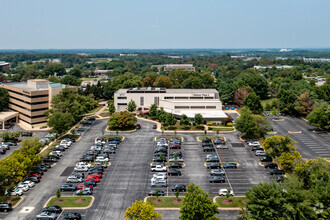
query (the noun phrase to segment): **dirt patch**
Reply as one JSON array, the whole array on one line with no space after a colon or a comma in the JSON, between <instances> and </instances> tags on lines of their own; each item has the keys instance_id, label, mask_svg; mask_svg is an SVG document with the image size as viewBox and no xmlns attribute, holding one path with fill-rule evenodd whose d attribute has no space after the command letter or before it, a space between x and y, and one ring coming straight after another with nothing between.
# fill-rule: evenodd
<instances>
[{"instance_id":1,"label":"dirt patch","mask_svg":"<svg viewBox=\"0 0 330 220\"><path fill-rule=\"evenodd\" d=\"M155 199L151 202L153 202L153 204L160 204L161 202L161 200L159 199Z\"/></svg>"},{"instance_id":2,"label":"dirt patch","mask_svg":"<svg viewBox=\"0 0 330 220\"><path fill-rule=\"evenodd\" d=\"M53 202L56 204L58 204L63 202L65 200L61 199L58 199Z\"/></svg>"},{"instance_id":3,"label":"dirt patch","mask_svg":"<svg viewBox=\"0 0 330 220\"><path fill-rule=\"evenodd\" d=\"M242 203L246 205L248 201L248 199L244 199L243 201L242 199Z\"/></svg>"},{"instance_id":4,"label":"dirt patch","mask_svg":"<svg viewBox=\"0 0 330 220\"><path fill-rule=\"evenodd\" d=\"M178 199L176 199L171 202L174 204L181 204L182 202L182 200L180 199L176 200Z\"/></svg>"},{"instance_id":5,"label":"dirt patch","mask_svg":"<svg viewBox=\"0 0 330 220\"><path fill-rule=\"evenodd\" d=\"M86 200L82 198L76 200L73 202L78 203L82 203Z\"/></svg>"},{"instance_id":6,"label":"dirt patch","mask_svg":"<svg viewBox=\"0 0 330 220\"><path fill-rule=\"evenodd\" d=\"M15 203L16 201L17 200L10 199L8 200L6 201L10 203Z\"/></svg>"},{"instance_id":7,"label":"dirt patch","mask_svg":"<svg viewBox=\"0 0 330 220\"><path fill-rule=\"evenodd\" d=\"M225 205L231 205L232 203L232 201L228 200L224 200L221 202Z\"/></svg>"}]
</instances>

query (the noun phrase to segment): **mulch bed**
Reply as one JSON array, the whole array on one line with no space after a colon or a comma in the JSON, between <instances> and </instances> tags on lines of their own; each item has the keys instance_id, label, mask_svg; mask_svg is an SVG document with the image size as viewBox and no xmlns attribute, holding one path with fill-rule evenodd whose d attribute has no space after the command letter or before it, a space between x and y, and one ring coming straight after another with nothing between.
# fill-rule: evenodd
<instances>
[{"instance_id":1,"label":"mulch bed","mask_svg":"<svg viewBox=\"0 0 330 220\"><path fill-rule=\"evenodd\" d=\"M231 205L232 203L233 202L228 200L224 200L221 202L225 205Z\"/></svg>"},{"instance_id":2,"label":"mulch bed","mask_svg":"<svg viewBox=\"0 0 330 220\"><path fill-rule=\"evenodd\" d=\"M246 199L242 200L243 205L244 204L247 204L248 200L249 199Z\"/></svg>"},{"instance_id":3,"label":"mulch bed","mask_svg":"<svg viewBox=\"0 0 330 220\"><path fill-rule=\"evenodd\" d=\"M154 199L153 202L155 204L160 204L161 202L161 200L159 199Z\"/></svg>"},{"instance_id":4,"label":"mulch bed","mask_svg":"<svg viewBox=\"0 0 330 220\"><path fill-rule=\"evenodd\" d=\"M56 200L53 202L56 204L61 203L65 200L61 199Z\"/></svg>"},{"instance_id":5,"label":"mulch bed","mask_svg":"<svg viewBox=\"0 0 330 220\"><path fill-rule=\"evenodd\" d=\"M176 199L171 202L174 204L181 204L182 202L182 200L178 200Z\"/></svg>"},{"instance_id":6,"label":"mulch bed","mask_svg":"<svg viewBox=\"0 0 330 220\"><path fill-rule=\"evenodd\" d=\"M86 200L82 198L81 198L76 200L75 199L75 203L82 203Z\"/></svg>"}]
</instances>

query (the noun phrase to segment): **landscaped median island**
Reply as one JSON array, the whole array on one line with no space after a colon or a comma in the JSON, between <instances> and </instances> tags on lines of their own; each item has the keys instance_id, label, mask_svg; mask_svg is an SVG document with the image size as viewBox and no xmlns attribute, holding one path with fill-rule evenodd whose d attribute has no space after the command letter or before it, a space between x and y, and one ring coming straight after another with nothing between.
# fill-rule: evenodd
<instances>
[{"instance_id":1,"label":"landscaped median island","mask_svg":"<svg viewBox=\"0 0 330 220\"><path fill-rule=\"evenodd\" d=\"M14 206L23 198L19 196L0 196L0 203L4 202L8 202L12 204L12 206Z\"/></svg>"},{"instance_id":2,"label":"landscaped median island","mask_svg":"<svg viewBox=\"0 0 330 220\"><path fill-rule=\"evenodd\" d=\"M217 205L221 208L236 208L245 207L248 200L246 197L228 197L230 198L224 197L215 197L215 201Z\"/></svg>"},{"instance_id":3,"label":"landscaped median island","mask_svg":"<svg viewBox=\"0 0 330 220\"><path fill-rule=\"evenodd\" d=\"M47 207L55 205L61 206L63 208L68 208L72 209L77 208L87 208L93 204L94 198L91 196L62 196L64 197L56 198L58 197L53 197L46 203L45 207Z\"/></svg>"},{"instance_id":4,"label":"landscaped median island","mask_svg":"<svg viewBox=\"0 0 330 220\"><path fill-rule=\"evenodd\" d=\"M184 197L181 197L181 196L177 198L175 197L158 197L152 196L154 197L148 197L146 198L146 202L147 202L154 205L157 208L180 208L181 206L182 200L183 202Z\"/></svg>"},{"instance_id":5,"label":"landscaped median island","mask_svg":"<svg viewBox=\"0 0 330 220\"><path fill-rule=\"evenodd\" d=\"M181 140L179 141L183 141L183 138L179 136L157 136L156 139L157 140L161 138L166 138L168 142L169 141L171 140L169 139L174 139L175 138Z\"/></svg>"},{"instance_id":6,"label":"landscaped median island","mask_svg":"<svg viewBox=\"0 0 330 220\"><path fill-rule=\"evenodd\" d=\"M213 140L219 138L224 140L225 142L226 140L226 138L222 136L200 136L197 138L199 142L202 142L203 139L211 139L212 142Z\"/></svg>"}]
</instances>

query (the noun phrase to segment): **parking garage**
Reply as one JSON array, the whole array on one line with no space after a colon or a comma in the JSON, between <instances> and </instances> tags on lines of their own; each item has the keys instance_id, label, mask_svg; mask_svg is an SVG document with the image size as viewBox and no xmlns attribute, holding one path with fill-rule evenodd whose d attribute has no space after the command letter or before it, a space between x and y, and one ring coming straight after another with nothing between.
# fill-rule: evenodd
<instances>
[{"instance_id":1,"label":"parking garage","mask_svg":"<svg viewBox=\"0 0 330 220\"><path fill-rule=\"evenodd\" d=\"M0 129L4 130L9 127L10 127L11 123L12 120L13 122L13 119L16 123L18 122L18 118L19 114L18 112L0 112Z\"/></svg>"}]
</instances>

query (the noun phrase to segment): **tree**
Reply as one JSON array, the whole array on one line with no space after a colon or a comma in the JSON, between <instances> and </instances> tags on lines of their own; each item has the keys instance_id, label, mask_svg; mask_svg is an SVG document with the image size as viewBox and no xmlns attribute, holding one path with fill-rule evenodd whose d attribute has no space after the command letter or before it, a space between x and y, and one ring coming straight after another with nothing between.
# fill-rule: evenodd
<instances>
[{"instance_id":1,"label":"tree","mask_svg":"<svg viewBox=\"0 0 330 220\"><path fill-rule=\"evenodd\" d=\"M210 72L204 72L204 73L200 75L200 77L204 85L204 88L212 88L214 87L214 83L215 79Z\"/></svg>"},{"instance_id":2,"label":"tree","mask_svg":"<svg viewBox=\"0 0 330 220\"><path fill-rule=\"evenodd\" d=\"M194 116L194 120L196 125L200 125L204 123L204 119L202 115L201 114L197 114Z\"/></svg>"},{"instance_id":3,"label":"tree","mask_svg":"<svg viewBox=\"0 0 330 220\"><path fill-rule=\"evenodd\" d=\"M49 127L51 127L53 132L60 134L62 134L68 130L74 125L75 121L73 116L69 113L62 113L58 111L56 111L52 113L46 118L48 118L48 122L47 123Z\"/></svg>"},{"instance_id":4,"label":"tree","mask_svg":"<svg viewBox=\"0 0 330 220\"><path fill-rule=\"evenodd\" d=\"M173 114L169 113L166 115L166 119L165 123L170 126L171 126L175 125L177 121L174 116Z\"/></svg>"},{"instance_id":5,"label":"tree","mask_svg":"<svg viewBox=\"0 0 330 220\"><path fill-rule=\"evenodd\" d=\"M81 70L77 68L72 68L68 73L68 74L76 77L79 78L81 77Z\"/></svg>"},{"instance_id":6,"label":"tree","mask_svg":"<svg viewBox=\"0 0 330 220\"><path fill-rule=\"evenodd\" d=\"M154 83L155 88L156 87L162 87L169 88L173 87L173 83L169 77L167 76L158 76Z\"/></svg>"},{"instance_id":7,"label":"tree","mask_svg":"<svg viewBox=\"0 0 330 220\"><path fill-rule=\"evenodd\" d=\"M157 105L156 104L152 104L150 108L150 111L149 112L150 116L156 116L157 112Z\"/></svg>"},{"instance_id":8,"label":"tree","mask_svg":"<svg viewBox=\"0 0 330 220\"><path fill-rule=\"evenodd\" d=\"M48 64L43 70L46 75L52 75L61 76L66 74L66 72L64 66L61 64Z\"/></svg>"},{"instance_id":9,"label":"tree","mask_svg":"<svg viewBox=\"0 0 330 220\"><path fill-rule=\"evenodd\" d=\"M252 112L252 113L257 114L261 114L263 111L263 106L262 108L260 97L258 96L254 93L250 93L245 99L244 98L243 105L249 107Z\"/></svg>"},{"instance_id":10,"label":"tree","mask_svg":"<svg viewBox=\"0 0 330 220\"><path fill-rule=\"evenodd\" d=\"M277 98L279 98L279 107L281 111L286 113L290 114L290 115L295 113L296 111L294 107L294 104L297 98L295 92L291 90L283 88L282 87L278 95L277 94Z\"/></svg>"},{"instance_id":11,"label":"tree","mask_svg":"<svg viewBox=\"0 0 330 220\"><path fill-rule=\"evenodd\" d=\"M322 104L314 109L306 118L309 124L328 130L330 130L330 105L327 103L322 103Z\"/></svg>"},{"instance_id":12,"label":"tree","mask_svg":"<svg viewBox=\"0 0 330 220\"><path fill-rule=\"evenodd\" d=\"M259 131L256 123L253 116L251 110L247 107L246 106L241 109L241 112L239 117L236 121L236 128L240 131L246 134L245 135L245 136L250 138L258 136L258 131Z\"/></svg>"},{"instance_id":13,"label":"tree","mask_svg":"<svg viewBox=\"0 0 330 220\"><path fill-rule=\"evenodd\" d=\"M74 86L80 86L82 81L83 80L78 79L76 76L70 75L66 75L60 80L62 84Z\"/></svg>"},{"instance_id":14,"label":"tree","mask_svg":"<svg viewBox=\"0 0 330 220\"><path fill-rule=\"evenodd\" d=\"M190 125L190 121L188 117L186 116L188 115L183 114L181 119L180 120L180 125L182 126L186 126Z\"/></svg>"},{"instance_id":15,"label":"tree","mask_svg":"<svg viewBox=\"0 0 330 220\"><path fill-rule=\"evenodd\" d=\"M141 201L136 201L132 203L132 206L127 208L124 214L124 219L127 220L155 220L160 219L163 217L157 211L156 213L154 206L149 203Z\"/></svg>"},{"instance_id":16,"label":"tree","mask_svg":"<svg viewBox=\"0 0 330 220\"><path fill-rule=\"evenodd\" d=\"M276 158L280 157L282 153L289 152L292 150L295 150L292 139L287 135L285 136L279 136L275 135L277 136L273 136L266 138L263 144L263 146L265 150L271 157Z\"/></svg>"},{"instance_id":17,"label":"tree","mask_svg":"<svg viewBox=\"0 0 330 220\"><path fill-rule=\"evenodd\" d=\"M58 200L59 199L61 198L61 192L59 188L56 192L56 196Z\"/></svg>"},{"instance_id":18,"label":"tree","mask_svg":"<svg viewBox=\"0 0 330 220\"><path fill-rule=\"evenodd\" d=\"M242 87L248 87L252 88L255 93L262 99L263 99L267 98L268 92L268 82L265 77L258 73L244 73L235 78L235 82Z\"/></svg>"},{"instance_id":19,"label":"tree","mask_svg":"<svg viewBox=\"0 0 330 220\"><path fill-rule=\"evenodd\" d=\"M113 102L114 101L108 101L108 109L111 116L114 112L115 114L116 108L115 110L115 106Z\"/></svg>"},{"instance_id":20,"label":"tree","mask_svg":"<svg viewBox=\"0 0 330 220\"><path fill-rule=\"evenodd\" d=\"M283 152L280 156L278 160L280 165L282 169L288 171L292 171L294 167L294 162L302 158L299 152L298 151L294 151L292 152Z\"/></svg>"},{"instance_id":21,"label":"tree","mask_svg":"<svg viewBox=\"0 0 330 220\"><path fill-rule=\"evenodd\" d=\"M158 200L159 195L159 191L158 188L155 192L156 199Z\"/></svg>"},{"instance_id":22,"label":"tree","mask_svg":"<svg viewBox=\"0 0 330 220\"><path fill-rule=\"evenodd\" d=\"M130 112L135 112L136 110L136 106L137 108L135 101L131 100L128 105L127 110Z\"/></svg>"},{"instance_id":23,"label":"tree","mask_svg":"<svg viewBox=\"0 0 330 220\"><path fill-rule=\"evenodd\" d=\"M230 192L231 194L231 189L229 188L226 193L226 197L228 201L231 195Z\"/></svg>"},{"instance_id":24,"label":"tree","mask_svg":"<svg viewBox=\"0 0 330 220\"><path fill-rule=\"evenodd\" d=\"M312 110L313 108L313 101L310 96L310 95L307 91L303 93L302 93L295 102L294 105L295 110L301 115L304 116L308 115Z\"/></svg>"},{"instance_id":25,"label":"tree","mask_svg":"<svg viewBox=\"0 0 330 220\"><path fill-rule=\"evenodd\" d=\"M180 193L179 189L177 189L175 193L176 200L179 201L179 198L178 200Z\"/></svg>"},{"instance_id":26,"label":"tree","mask_svg":"<svg viewBox=\"0 0 330 220\"><path fill-rule=\"evenodd\" d=\"M9 98L10 98L8 92L9 91L3 88L0 88L0 112L1 112L8 108Z\"/></svg>"},{"instance_id":27,"label":"tree","mask_svg":"<svg viewBox=\"0 0 330 220\"><path fill-rule=\"evenodd\" d=\"M245 88L239 88L235 91L234 96L234 101L238 106L242 106L243 104L244 99L249 95L249 91Z\"/></svg>"},{"instance_id":28,"label":"tree","mask_svg":"<svg viewBox=\"0 0 330 220\"><path fill-rule=\"evenodd\" d=\"M109 117L108 124L110 128L117 129L127 129L133 127L137 121L136 117L131 113L127 111L122 111L113 114Z\"/></svg>"},{"instance_id":29,"label":"tree","mask_svg":"<svg viewBox=\"0 0 330 220\"><path fill-rule=\"evenodd\" d=\"M182 86L183 88L192 89L199 89L204 88L204 85L202 79L196 76L192 76L187 79L183 81Z\"/></svg>"},{"instance_id":30,"label":"tree","mask_svg":"<svg viewBox=\"0 0 330 220\"><path fill-rule=\"evenodd\" d=\"M209 192L205 193L201 188L193 183L190 183L187 187L187 194L186 192L185 197L183 200L180 210L181 215L179 218L183 220L195 220L199 219L208 220L213 220L220 219L214 215L218 213L217 205L213 203L213 202L211 198L209 196Z\"/></svg>"}]
</instances>

